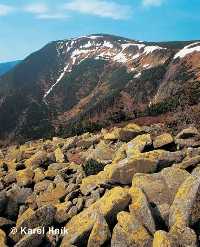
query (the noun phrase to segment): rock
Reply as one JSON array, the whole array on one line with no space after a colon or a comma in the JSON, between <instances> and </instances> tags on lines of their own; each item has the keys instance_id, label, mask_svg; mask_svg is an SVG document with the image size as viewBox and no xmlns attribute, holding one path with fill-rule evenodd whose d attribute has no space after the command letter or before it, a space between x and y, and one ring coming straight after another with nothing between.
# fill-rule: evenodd
<instances>
[{"instance_id":1,"label":"rock","mask_svg":"<svg viewBox=\"0 0 200 247\"><path fill-rule=\"evenodd\" d=\"M147 159L143 158L137 158L128 160L127 158L123 160L118 162L117 164L114 164L109 167L108 167L107 171L109 174L109 182L114 183L125 184L123 185L131 184L132 179L135 173L151 173L155 172L157 168L157 164L156 160Z\"/></svg>"},{"instance_id":2,"label":"rock","mask_svg":"<svg viewBox=\"0 0 200 247\"><path fill-rule=\"evenodd\" d=\"M29 214L27 218L27 214L26 217L20 216L24 219L19 219L16 227L17 231L16 233L12 233L12 231L9 235L9 237L16 242L18 242L24 236L23 232L20 231L21 227L26 227L32 229L39 227L46 227L51 225L53 221L56 212L56 208L50 205L48 205L43 207L42 207L37 210L36 211Z\"/></svg>"},{"instance_id":3,"label":"rock","mask_svg":"<svg viewBox=\"0 0 200 247\"><path fill-rule=\"evenodd\" d=\"M190 228L183 225L181 226L176 225L174 226L173 226L168 235L170 239L171 245L177 247L175 246L188 247L197 247L198 245L197 241L197 237L194 231Z\"/></svg>"},{"instance_id":4,"label":"rock","mask_svg":"<svg viewBox=\"0 0 200 247\"><path fill-rule=\"evenodd\" d=\"M177 134L176 139L183 139L192 138L198 136L196 137L200 137L200 133L198 131L195 127L192 127L185 129L181 131L181 132Z\"/></svg>"},{"instance_id":5,"label":"rock","mask_svg":"<svg viewBox=\"0 0 200 247\"><path fill-rule=\"evenodd\" d=\"M7 200L6 192L4 191L0 191L0 213L2 213L5 209L8 199Z\"/></svg>"},{"instance_id":6,"label":"rock","mask_svg":"<svg viewBox=\"0 0 200 247\"><path fill-rule=\"evenodd\" d=\"M195 176L200 178L200 165L198 166L192 171L191 175Z\"/></svg>"},{"instance_id":7,"label":"rock","mask_svg":"<svg viewBox=\"0 0 200 247\"><path fill-rule=\"evenodd\" d=\"M64 163L65 161L65 157L61 149L59 148L57 148L54 152L57 164L58 163Z\"/></svg>"},{"instance_id":8,"label":"rock","mask_svg":"<svg viewBox=\"0 0 200 247\"><path fill-rule=\"evenodd\" d=\"M111 245L111 247L122 247L120 246L127 247L131 246L140 247L151 247L152 245L152 238L147 231L139 222L133 215L131 215L127 212L119 212L117 216L118 223L117 224L114 228L112 236Z\"/></svg>"},{"instance_id":9,"label":"rock","mask_svg":"<svg viewBox=\"0 0 200 247\"><path fill-rule=\"evenodd\" d=\"M200 197L200 179L194 176L190 176L182 183L177 192L174 200L172 206L171 204L169 219L169 224L171 227L175 225L182 226L189 226L193 224L199 220L200 218L200 203L199 205Z\"/></svg>"},{"instance_id":10,"label":"rock","mask_svg":"<svg viewBox=\"0 0 200 247\"><path fill-rule=\"evenodd\" d=\"M199 164L200 164L200 155L193 157L185 160L182 162L178 164L176 164L173 166L177 168L186 169L192 167L194 167Z\"/></svg>"},{"instance_id":11,"label":"rock","mask_svg":"<svg viewBox=\"0 0 200 247\"><path fill-rule=\"evenodd\" d=\"M32 168L34 169L39 167L44 164L47 160L47 152L43 151L39 151L36 153L28 159L25 162L26 167Z\"/></svg>"},{"instance_id":12,"label":"rock","mask_svg":"<svg viewBox=\"0 0 200 247\"><path fill-rule=\"evenodd\" d=\"M40 168L38 168L34 170L35 175L34 176L34 182L37 183L45 179L45 176L44 169Z\"/></svg>"},{"instance_id":13,"label":"rock","mask_svg":"<svg viewBox=\"0 0 200 247\"><path fill-rule=\"evenodd\" d=\"M14 225L15 225L15 222L11 220L1 217L0 218L0 228L4 228L2 229L7 228L8 229L9 228Z\"/></svg>"},{"instance_id":14,"label":"rock","mask_svg":"<svg viewBox=\"0 0 200 247\"><path fill-rule=\"evenodd\" d=\"M62 223L66 222L69 218L69 216L68 212L72 206L72 205L71 201L67 201L69 202L60 203L56 205L57 210L55 215L55 219L57 223Z\"/></svg>"},{"instance_id":15,"label":"rock","mask_svg":"<svg viewBox=\"0 0 200 247\"><path fill-rule=\"evenodd\" d=\"M70 219L74 216L77 215L78 211L78 208L75 206L73 206L69 209L68 214L68 219Z\"/></svg>"},{"instance_id":16,"label":"rock","mask_svg":"<svg viewBox=\"0 0 200 247\"><path fill-rule=\"evenodd\" d=\"M42 181L35 184L34 188L34 192L38 193L39 194L41 192L47 191L49 186L53 187L53 182L49 180L46 179Z\"/></svg>"},{"instance_id":17,"label":"rock","mask_svg":"<svg viewBox=\"0 0 200 247\"><path fill-rule=\"evenodd\" d=\"M127 143L127 147L126 152L128 158L131 158L143 152L145 148L151 145L152 144L152 140L150 134L142 134L144 135L140 135L135 138L131 141Z\"/></svg>"},{"instance_id":18,"label":"rock","mask_svg":"<svg viewBox=\"0 0 200 247\"><path fill-rule=\"evenodd\" d=\"M23 237L15 246L16 247L28 247L26 246L36 247L40 246L40 245L42 242L45 236L45 234L43 232L41 227L37 227L39 228L31 229L33 232L33 234L28 234Z\"/></svg>"},{"instance_id":19,"label":"rock","mask_svg":"<svg viewBox=\"0 0 200 247\"><path fill-rule=\"evenodd\" d=\"M3 178L5 179L3 179L6 186L7 186L16 182L16 171L11 171Z\"/></svg>"},{"instance_id":20,"label":"rock","mask_svg":"<svg viewBox=\"0 0 200 247\"><path fill-rule=\"evenodd\" d=\"M86 160L90 160L91 159L95 160L100 163L107 164L112 162L113 157L116 150L115 149L110 143L106 143L106 141L102 140L102 142L101 140L93 150L93 148L88 150L84 155L84 158L86 158Z\"/></svg>"},{"instance_id":21,"label":"rock","mask_svg":"<svg viewBox=\"0 0 200 247\"><path fill-rule=\"evenodd\" d=\"M60 184L56 186L56 187L49 191L44 191L46 192L40 193L40 194L36 199L36 200L38 207L50 204L53 205L55 205L59 203L62 198L63 200L66 195L66 185L64 184Z\"/></svg>"},{"instance_id":22,"label":"rock","mask_svg":"<svg viewBox=\"0 0 200 247\"><path fill-rule=\"evenodd\" d=\"M108 241L110 239L111 235L108 224L107 223L103 215L99 214L98 214L96 218L96 221L92 229L88 242L87 247L99 247L106 243L106 241Z\"/></svg>"},{"instance_id":23,"label":"rock","mask_svg":"<svg viewBox=\"0 0 200 247\"><path fill-rule=\"evenodd\" d=\"M144 129L137 125L133 123L131 123L127 125L120 131L120 139L121 141L125 141L125 142L129 141L137 136L142 134L145 133Z\"/></svg>"},{"instance_id":24,"label":"rock","mask_svg":"<svg viewBox=\"0 0 200 247\"><path fill-rule=\"evenodd\" d=\"M109 141L119 140L120 138L120 134L121 128L117 128L115 127L112 131L108 131L104 130L101 132L103 132L103 136L104 140L111 140Z\"/></svg>"},{"instance_id":25,"label":"rock","mask_svg":"<svg viewBox=\"0 0 200 247\"><path fill-rule=\"evenodd\" d=\"M170 241L168 235L169 234L165 232L160 230L160 231L155 232L154 237L153 243L153 247L171 247Z\"/></svg>"},{"instance_id":26,"label":"rock","mask_svg":"<svg viewBox=\"0 0 200 247\"><path fill-rule=\"evenodd\" d=\"M18 204L20 205L21 204L25 204L25 203L27 199L32 193L32 189L30 188L22 188L16 185L15 185L9 190L8 190L6 194L7 194L7 198L8 198L14 201Z\"/></svg>"},{"instance_id":27,"label":"rock","mask_svg":"<svg viewBox=\"0 0 200 247\"><path fill-rule=\"evenodd\" d=\"M178 134L175 139L176 144L181 148L186 147L199 147L200 145L200 134L196 128L190 127L192 128L185 129Z\"/></svg>"},{"instance_id":28,"label":"rock","mask_svg":"<svg viewBox=\"0 0 200 247\"><path fill-rule=\"evenodd\" d=\"M68 229L68 233L63 239L61 246L66 246L72 244L83 244L83 240L92 229L94 225L95 221L95 218L93 217L95 212L100 212L105 218L108 222L113 221L117 214L117 213L126 208L129 202L130 198L127 190L119 187L115 187L115 188L109 191L99 200L91 206L72 218L66 225L66 229Z\"/></svg>"},{"instance_id":29,"label":"rock","mask_svg":"<svg viewBox=\"0 0 200 247\"><path fill-rule=\"evenodd\" d=\"M78 197L80 198L77 198L77 201L76 206L78 210L79 213L83 208L84 206L84 199L82 197Z\"/></svg>"},{"instance_id":30,"label":"rock","mask_svg":"<svg viewBox=\"0 0 200 247\"><path fill-rule=\"evenodd\" d=\"M142 190L136 187L131 187L131 189L129 191L130 197L131 195L132 202L129 206L129 209L132 215L134 215L137 219L146 229L153 234L154 234L155 230L155 226L154 219L153 219L151 211L149 207L148 202L145 195L142 191Z\"/></svg>"},{"instance_id":31,"label":"rock","mask_svg":"<svg viewBox=\"0 0 200 247\"><path fill-rule=\"evenodd\" d=\"M169 134L167 133L165 133L161 135L156 137L153 142L154 149L155 148L161 148L165 146L173 143L174 141L173 137Z\"/></svg>"},{"instance_id":32,"label":"rock","mask_svg":"<svg viewBox=\"0 0 200 247\"><path fill-rule=\"evenodd\" d=\"M26 168L26 169L18 171L16 175L17 184L20 186L27 186L32 184L34 176L34 171L32 169L28 168Z\"/></svg>"},{"instance_id":33,"label":"rock","mask_svg":"<svg viewBox=\"0 0 200 247\"><path fill-rule=\"evenodd\" d=\"M7 247L6 242L7 242L6 237L6 233L2 230L0 228L0 246L3 247Z\"/></svg>"}]
</instances>

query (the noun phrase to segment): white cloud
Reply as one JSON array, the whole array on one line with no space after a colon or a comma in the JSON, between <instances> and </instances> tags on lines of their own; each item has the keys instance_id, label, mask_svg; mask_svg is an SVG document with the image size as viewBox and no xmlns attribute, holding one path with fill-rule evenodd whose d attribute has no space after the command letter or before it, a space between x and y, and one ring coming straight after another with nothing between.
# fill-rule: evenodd
<instances>
[{"instance_id":1,"label":"white cloud","mask_svg":"<svg viewBox=\"0 0 200 247\"><path fill-rule=\"evenodd\" d=\"M164 1L165 0L143 0L143 6L147 7L152 6L156 6L154 7L161 6Z\"/></svg>"},{"instance_id":2,"label":"white cloud","mask_svg":"<svg viewBox=\"0 0 200 247\"><path fill-rule=\"evenodd\" d=\"M131 14L132 11L130 6L116 3L114 1L106 0L89 0L85 1L81 0L70 0L69 2L65 4L64 8L67 10L73 11L85 14L94 15L101 17L106 17L111 18L116 20L125 19L129 18Z\"/></svg>"},{"instance_id":3,"label":"white cloud","mask_svg":"<svg viewBox=\"0 0 200 247\"><path fill-rule=\"evenodd\" d=\"M8 5L0 4L0 16L5 16L12 12L14 9L14 8Z\"/></svg>"},{"instance_id":4,"label":"white cloud","mask_svg":"<svg viewBox=\"0 0 200 247\"><path fill-rule=\"evenodd\" d=\"M53 13L55 14L48 13L46 14L41 14L36 16L37 19L42 19L47 20L50 19L48 20L52 19L56 20L69 18L69 16L59 13Z\"/></svg>"},{"instance_id":5,"label":"white cloud","mask_svg":"<svg viewBox=\"0 0 200 247\"><path fill-rule=\"evenodd\" d=\"M44 14L48 12L48 6L46 4L40 3L36 3L34 4L30 4L24 7L24 10L27 12L34 14Z\"/></svg>"}]
</instances>

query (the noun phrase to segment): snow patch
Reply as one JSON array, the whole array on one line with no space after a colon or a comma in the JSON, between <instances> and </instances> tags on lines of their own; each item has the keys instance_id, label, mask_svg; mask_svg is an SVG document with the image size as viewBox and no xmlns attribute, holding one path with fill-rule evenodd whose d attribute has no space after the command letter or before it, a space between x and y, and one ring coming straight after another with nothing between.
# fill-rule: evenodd
<instances>
[{"instance_id":1,"label":"snow patch","mask_svg":"<svg viewBox=\"0 0 200 247\"><path fill-rule=\"evenodd\" d=\"M174 59L179 58L177 57L182 58L183 58L188 55L196 51L199 52L200 52L200 45L197 44L200 44L200 42L195 42L197 43L193 43L191 44L186 46L176 54L175 53ZM198 46L195 46L196 45ZM194 46L196 47L193 47Z\"/></svg>"}]
</instances>

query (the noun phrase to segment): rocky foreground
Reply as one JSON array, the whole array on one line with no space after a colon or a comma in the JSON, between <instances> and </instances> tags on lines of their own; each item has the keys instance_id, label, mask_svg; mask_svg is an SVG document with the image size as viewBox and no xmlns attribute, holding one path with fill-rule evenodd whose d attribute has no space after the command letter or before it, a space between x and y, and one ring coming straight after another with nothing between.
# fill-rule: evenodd
<instances>
[{"instance_id":1,"label":"rocky foreground","mask_svg":"<svg viewBox=\"0 0 200 247\"><path fill-rule=\"evenodd\" d=\"M12 146L0 150L0 246L30 247L35 246L60 246L65 247L80 246L97 247L101 246L124 247L146 247L150 246L157 247L168 247L172 246L191 247L199 246L200 242L200 133L193 127L184 130L175 137L168 133L156 134L151 134L151 128L141 127L130 123L126 127L109 130L103 130L97 134L86 134L66 139L54 138L50 140L40 140L26 143L20 146ZM51 227L60 230L52 234ZM63 228L68 232L61 231Z\"/></svg>"}]
</instances>

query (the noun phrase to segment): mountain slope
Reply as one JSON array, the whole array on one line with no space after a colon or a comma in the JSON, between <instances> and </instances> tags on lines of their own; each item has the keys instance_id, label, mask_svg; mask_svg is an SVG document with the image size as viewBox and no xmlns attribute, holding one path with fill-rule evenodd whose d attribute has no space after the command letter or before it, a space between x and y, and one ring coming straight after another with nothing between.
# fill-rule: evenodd
<instances>
[{"instance_id":1,"label":"mountain slope","mask_svg":"<svg viewBox=\"0 0 200 247\"><path fill-rule=\"evenodd\" d=\"M16 66L20 61L18 60L16 61L1 63L0 64L0 76L6 73Z\"/></svg>"},{"instance_id":2,"label":"mountain slope","mask_svg":"<svg viewBox=\"0 0 200 247\"><path fill-rule=\"evenodd\" d=\"M157 43L136 41L116 36L99 34L87 36L69 40L63 40L50 43L40 50L32 54L11 71L0 78L0 138L4 139L7 135L11 139L26 139L39 138L55 134L63 134L67 135L76 130L81 131L82 128L90 131L90 123L98 127L146 115L159 114L173 110L178 106L198 104L199 100L200 50L200 42L167 42Z\"/></svg>"}]
</instances>

